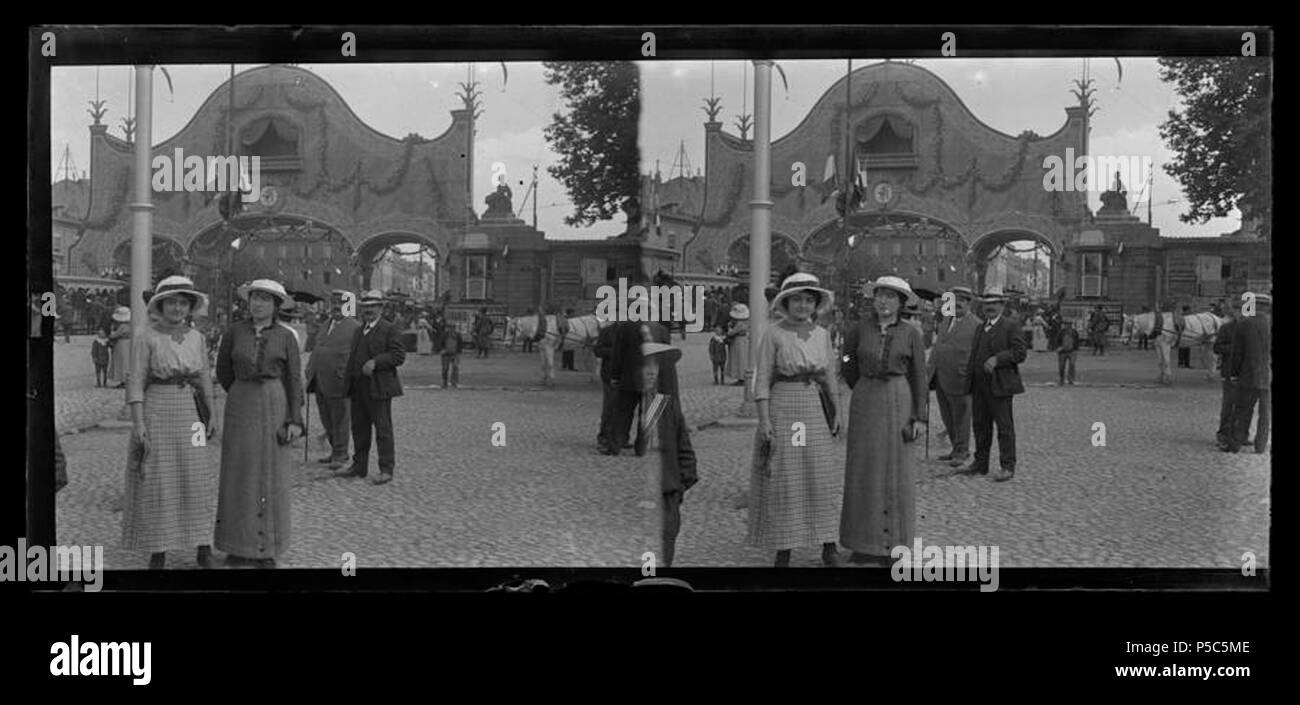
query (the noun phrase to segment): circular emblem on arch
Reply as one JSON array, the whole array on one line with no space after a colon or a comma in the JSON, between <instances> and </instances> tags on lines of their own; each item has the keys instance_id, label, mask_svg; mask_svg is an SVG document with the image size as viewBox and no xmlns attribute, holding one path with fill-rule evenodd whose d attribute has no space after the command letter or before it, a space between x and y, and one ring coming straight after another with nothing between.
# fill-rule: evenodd
<instances>
[{"instance_id":1,"label":"circular emblem on arch","mask_svg":"<svg viewBox=\"0 0 1300 705\"><path fill-rule=\"evenodd\" d=\"M274 208L279 202L279 195L277 189L273 186L268 185L263 188L260 195L260 201L263 206L267 208Z\"/></svg>"},{"instance_id":2,"label":"circular emblem on arch","mask_svg":"<svg viewBox=\"0 0 1300 705\"><path fill-rule=\"evenodd\" d=\"M877 204L883 207L890 205L895 197L895 190L891 183L887 181L882 181L875 186L872 192L873 197Z\"/></svg>"}]
</instances>

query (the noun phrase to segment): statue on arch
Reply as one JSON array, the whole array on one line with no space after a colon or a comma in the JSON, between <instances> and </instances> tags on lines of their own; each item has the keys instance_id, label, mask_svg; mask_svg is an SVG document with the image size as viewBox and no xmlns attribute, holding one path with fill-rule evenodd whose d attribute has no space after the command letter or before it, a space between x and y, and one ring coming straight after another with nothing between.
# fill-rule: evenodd
<instances>
[{"instance_id":1,"label":"statue on arch","mask_svg":"<svg viewBox=\"0 0 1300 705\"><path fill-rule=\"evenodd\" d=\"M494 192L484 198L488 208L483 217L514 218L514 213L512 203L512 191L503 180Z\"/></svg>"}]
</instances>

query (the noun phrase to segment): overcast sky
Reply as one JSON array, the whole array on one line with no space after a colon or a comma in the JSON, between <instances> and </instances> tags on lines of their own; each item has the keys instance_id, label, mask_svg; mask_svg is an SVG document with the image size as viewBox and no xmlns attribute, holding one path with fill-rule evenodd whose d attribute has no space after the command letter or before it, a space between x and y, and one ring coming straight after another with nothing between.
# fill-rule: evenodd
<instances>
[{"instance_id":1,"label":"overcast sky","mask_svg":"<svg viewBox=\"0 0 1300 705\"><path fill-rule=\"evenodd\" d=\"M547 174L546 167L558 161L543 138L543 130L560 106L557 87L545 84L541 63L508 63L508 78L499 62L475 63L484 109L478 123L475 152L474 207L481 214L486 208L483 198L495 188L491 183L493 162L503 163L514 195L514 209L519 210L532 177L532 165L540 164L538 226L550 238L602 238L623 231L624 217L587 228L571 228L562 221L573 209L562 186ZM458 84L467 80L468 63L452 64L301 64L333 86L362 120L381 133L399 139L412 132L435 138L451 125L450 111L461 107ZM51 131L52 175L58 181L65 144L70 148L78 170L89 169L88 102L96 96L96 67L55 67L52 80ZM168 65L176 94L169 95L165 79L155 70L154 97L154 145L171 138L186 125L209 95L230 77L228 65ZM110 126L110 133L122 138L121 119L126 116L131 69L125 65L99 68L99 94L108 100L104 122ZM531 223L531 199L520 216ZM255 65L235 65L237 73Z\"/></svg>"},{"instance_id":2,"label":"overcast sky","mask_svg":"<svg viewBox=\"0 0 1300 705\"><path fill-rule=\"evenodd\" d=\"M1178 101L1171 86L1159 80L1156 59L1124 58L1122 81L1113 58L1090 60L1098 111L1093 117L1090 150L1095 155L1151 156L1154 173L1153 223L1166 236L1216 236L1239 228L1240 214L1195 226L1179 222L1178 215L1186 210L1185 204L1168 202L1185 198L1180 187L1161 168L1173 156L1159 136L1158 126ZM656 159L667 180L683 139L691 167L701 168L704 160L703 99L712 93L722 98L724 130L738 134L734 121L744 108L753 113L753 62L738 61L698 62L642 62L643 107L641 134L643 172L653 171ZM1066 123L1065 107L1078 103L1070 90L1084 69L1082 59L959 59L918 60L917 64L945 80L979 120L1001 131L1015 136L1028 129L1045 136L1055 132ZM827 90L846 73L846 60L820 61L779 61L789 83L788 93L774 70L772 82L772 137L774 141L792 131ZM881 59L854 59L854 70ZM1094 211L1101 206L1098 194L1090 194L1090 204ZM809 177L820 180L822 165L810 169ZM1126 184L1130 191L1130 208L1137 185ZM1145 205L1138 214L1145 221Z\"/></svg>"},{"instance_id":3,"label":"overcast sky","mask_svg":"<svg viewBox=\"0 0 1300 705\"><path fill-rule=\"evenodd\" d=\"M602 238L622 230L622 218L581 229L562 224L572 208L562 186L548 175L545 168L557 161L542 134L559 105L557 88L544 83L541 63L508 63L508 81L499 62L475 63L484 103L476 140L474 194L476 211L484 211L494 161L505 165L519 210L535 163L540 165L539 227L551 238ZM1154 222L1166 236L1212 236L1237 229L1239 215L1190 226L1176 220L1183 208L1181 189L1159 168L1171 155L1158 135L1158 124L1176 103L1172 88L1159 80L1155 59L1123 59L1122 83L1112 58L1091 60L1099 110L1093 121L1093 154L1150 155L1155 165ZM643 174L652 171L656 161L667 179L682 139L692 167L703 168L703 99L712 92L722 98L724 128L735 133L734 121L744 105L752 112L752 66L751 62L641 62L642 90L641 146ZM943 59L918 62L947 81L977 117L998 130L1014 135L1029 129L1046 136L1063 126L1066 107L1076 101L1069 91L1082 69L1082 60L1038 59ZM383 133L398 139L413 131L432 138L450 126L450 110L460 107L458 82L466 80L468 64L303 64L333 86L363 121ZM105 121L117 137L128 103L129 67L54 67L52 82L51 169L57 181L66 144L79 171L89 169L87 102L98 93L108 100ZM154 144L170 139L189 121L205 99L228 77L229 65L168 65L176 92L171 96L159 71L154 84ZM773 74L773 139L786 135L845 71L845 61L781 61L790 84L788 93ZM744 66L749 66L749 82L742 87ZM1094 210L1101 205L1095 194L1089 196ZM855 59L855 68L876 60ZM521 216L531 220L531 203Z\"/></svg>"}]
</instances>

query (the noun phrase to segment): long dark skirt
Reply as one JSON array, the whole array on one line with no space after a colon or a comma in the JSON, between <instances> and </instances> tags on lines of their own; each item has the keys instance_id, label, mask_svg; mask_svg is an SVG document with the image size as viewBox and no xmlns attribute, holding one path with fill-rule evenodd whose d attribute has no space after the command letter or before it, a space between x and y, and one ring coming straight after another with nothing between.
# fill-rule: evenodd
<instances>
[{"instance_id":1,"label":"long dark skirt","mask_svg":"<svg viewBox=\"0 0 1300 705\"><path fill-rule=\"evenodd\" d=\"M275 558L287 549L290 533L291 446L278 444L276 435L286 419L286 397L283 383L276 378L264 382L239 380L228 391L224 415L220 483L215 538L215 545L218 550L246 558Z\"/></svg>"},{"instance_id":2,"label":"long dark skirt","mask_svg":"<svg viewBox=\"0 0 1300 705\"><path fill-rule=\"evenodd\" d=\"M911 545L915 528L914 464L915 460L915 443L905 443L900 432L911 417L911 391L906 378L899 376L886 380L862 378L852 391L847 436L848 442L843 505L840 528L840 544L851 550L875 556L888 556L895 545Z\"/></svg>"}]
</instances>

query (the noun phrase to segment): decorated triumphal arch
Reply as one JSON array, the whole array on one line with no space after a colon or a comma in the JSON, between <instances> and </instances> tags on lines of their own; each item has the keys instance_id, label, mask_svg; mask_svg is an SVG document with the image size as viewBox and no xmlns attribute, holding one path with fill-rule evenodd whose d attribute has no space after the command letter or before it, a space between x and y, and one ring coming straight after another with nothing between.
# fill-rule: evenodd
<instances>
[{"instance_id":1,"label":"decorated triumphal arch","mask_svg":"<svg viewBox=\"0 0 1300 705\"><path fill-rule=\"evenodd\" d=\"M948 284L982 285L990 257L1012 239L1040 242L1055 265L1088 216L1084 192L1045 190L1043 178L1045 157L1085 153L1086 106L1065 106L1065 123L1051 135L1001 133L978 119L944 81L930 71L911 64L887 61L857 69L831 86L792 132L773 140L771 151L771 229L785 238L773 238L774 264L793 241L802 267L824 276L829 284L841 288L861 278L891 273ZM746 243L751 221L749 196L753 191L753 141L724 131L715 100L706 109L706 169L701 184L683 179L669 185L699 193L663 195L664 200L701 204L698 233L684 249L684 268L708 271L734 257L738 243ZM857 189L846 188L851 178L857 181Z\"/></svg>"},{"instance_id":2,"label":"decorated triumphal arch","mask_svg":"<svg viewBox=\"0 0 1300 705\"><path fill-rule=\"evenodd\" d=\"M258 158L258 173L243 184L250 196L231 209L230 199L212 189L211 177L177 179L166 189L153 189L153 236L180 249L184 271L215 294L253 270L282 279L289 288L322 291L340 287L355 288L366 285L375 255L397 243L416 243L443 259L475 220L467 197L471 122L470 109L453 110L450 126L439 136L428 138L413 134L397 140L366 125L329 84L308 70L274 64L244 71L216 88L183 129L152 147L153 157L188 167L193 156L209 165L209 158ZM131 239L129 199L134 144L111 135L97 117L91 131L91 203L84 233L69 251L69 271L86 274L112 260Z\"/></svg>"}]
</instances>

